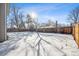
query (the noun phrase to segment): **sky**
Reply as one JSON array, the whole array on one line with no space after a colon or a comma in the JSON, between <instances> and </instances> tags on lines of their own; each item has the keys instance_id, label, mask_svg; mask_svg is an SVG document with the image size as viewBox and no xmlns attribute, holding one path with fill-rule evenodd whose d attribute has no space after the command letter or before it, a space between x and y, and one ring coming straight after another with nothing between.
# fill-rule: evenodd
<instances>
[{"instance_id":1,"label":"sky","mask_svg":"<svg viewBox=\"0 0 79 59\"><path fill-rule=\"evenodd\" d=\"M25 14L26 16L28 13L32 13L32 12L36 14L38 19L39 24L40 23L44 23L48 21L49 20L54 21L52 22L58 21L58 23L64 24L68 24L69 23L67 19L68 16L73 9L79 6L79 4L77 3L12 3L11 2L10 7L15 6L21 9L21 12Z\"/></svg>"}]
</instances>

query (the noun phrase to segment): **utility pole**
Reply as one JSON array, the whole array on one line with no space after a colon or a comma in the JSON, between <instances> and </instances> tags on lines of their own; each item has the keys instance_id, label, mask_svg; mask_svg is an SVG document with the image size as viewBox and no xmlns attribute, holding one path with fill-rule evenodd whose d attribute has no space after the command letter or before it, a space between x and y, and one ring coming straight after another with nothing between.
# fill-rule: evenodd
<instances>
[{"instance_id":1,"label":"utility pole","mask_svg":"<svg viewBox=\"0 0 79 59\"><path fill-rule=\"evenodd\" d=\"M58 21L56 21L56 31L57 33L58 25Z\"/></svg>"}]
</instances>

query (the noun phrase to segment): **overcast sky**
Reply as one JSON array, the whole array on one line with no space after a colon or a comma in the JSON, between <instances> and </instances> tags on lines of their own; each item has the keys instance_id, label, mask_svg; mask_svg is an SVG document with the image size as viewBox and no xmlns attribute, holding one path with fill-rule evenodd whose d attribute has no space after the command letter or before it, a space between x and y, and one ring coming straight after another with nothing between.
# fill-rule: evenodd
<instances>
[{"instance_id":1,"label":"overcast sky","mask_svg":"<svg viewBox=\"0 0 79 59\"><path fill-rule=\"evenodd\" d=\"M64 24L62 23L66 24L69 22L66 20L68 16L68 15L72 9L73 10L75 7L79 6L79 4L70 4L66 3L68 4L62 3L17 3L15 4L10 4L10 7L15 6L21 8L21 11L26 15L28 13L29 13L33 12L37 14L38 20L40 23L44 23L48 21L49 19L55 22L57 19L58 22Z\"/></svg>"}]
</instances>

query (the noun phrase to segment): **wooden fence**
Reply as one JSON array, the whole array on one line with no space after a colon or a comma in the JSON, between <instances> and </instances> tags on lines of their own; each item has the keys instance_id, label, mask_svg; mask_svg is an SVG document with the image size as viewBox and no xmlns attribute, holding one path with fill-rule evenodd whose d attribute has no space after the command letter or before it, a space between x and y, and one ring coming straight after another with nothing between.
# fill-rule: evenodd
<instances>
[{"instance_id":1,"label":"wooden fence","mask_svg":"<svg viewBox=\"0 0 79 59\"><path fill-rule=\"evenodd\" d=\"M55 29L57 28L41 28L37 29L38 32L42 32L53 33L60 33L67 34L71 34L72 32L72 27L68 26L70 27L62 27ZM9 28L8 27L7 32L17 32L30 31L36 31L34 30L22 29Z\"/></svg>"},{"instance_id":2,"label":"wooden fence","mask_svg":"<svg viewBox=\"0 0 79 59\"><path fill-rule=\"evenodd\" d=\"M74 25L73 28L73 33L72 34L78 46L79 49L79 23L78 23Z\"/></svg>"}]
</instances>

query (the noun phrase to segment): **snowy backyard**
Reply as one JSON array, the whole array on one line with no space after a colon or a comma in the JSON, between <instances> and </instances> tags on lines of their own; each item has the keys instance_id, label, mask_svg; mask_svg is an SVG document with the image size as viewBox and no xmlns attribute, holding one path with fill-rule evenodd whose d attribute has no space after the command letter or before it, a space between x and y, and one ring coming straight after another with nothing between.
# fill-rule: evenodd
<instances>
[{"instance_id":1,"label":"snowy backyard","mask_svg":"<svg viewBox=\"0 0 79 59\"><path fill-rule=\"evenodd\" d=\"M36 55L43 56L67 56L68 54L68 56L72 55L74 55L72 56L79 55L79 49L77 49L77 46L72 36L73 35L66 34L68 35L64 34L50 33L39 33L39 35L35 32L16 32L12 33L7 33L8 37L9 35L9 40L6 41L2 43L0 43L0 55L3 56L38 56ZM40 40L39 46L38 48L38 43Z\"/></svg>"},{"instance_id":2,"label":"snowy backyard","mask_svg":"<svg viewBox=\"0 0 79 59\"><path fill-rule=\"evenodd\" d=\"M78 4L72 3L66 4L68 3L1 3L0 6L0 56L79 56L79 2Z\"/></svg>"}]
</instances>

